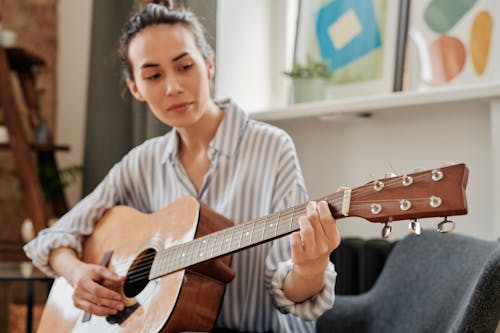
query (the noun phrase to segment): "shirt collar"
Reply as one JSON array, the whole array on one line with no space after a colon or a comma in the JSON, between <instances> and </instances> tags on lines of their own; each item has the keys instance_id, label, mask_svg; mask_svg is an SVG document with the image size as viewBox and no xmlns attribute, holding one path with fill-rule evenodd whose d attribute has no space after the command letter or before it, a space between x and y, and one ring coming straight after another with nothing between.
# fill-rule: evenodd
<instances>
[{"instance_id":1,"label":"shirt collar","mask_svg":"<svg viewBox=\"0 0 500 333\"><path fill-rule=\"evenodd\" d=\"M233 155L239 143L248 121L249 116L230 99L224 99L226 100L216 101L217 106L225 113L224 117L216 132L216 133L209 146L214 152L221 154L229 158ZM179 135L176 129L174 127L168 134L166 140L166 148L165 153L161 161L164 163L167 161L173 162L178 153L179 139Z\"/></svg>"}]
</instances>

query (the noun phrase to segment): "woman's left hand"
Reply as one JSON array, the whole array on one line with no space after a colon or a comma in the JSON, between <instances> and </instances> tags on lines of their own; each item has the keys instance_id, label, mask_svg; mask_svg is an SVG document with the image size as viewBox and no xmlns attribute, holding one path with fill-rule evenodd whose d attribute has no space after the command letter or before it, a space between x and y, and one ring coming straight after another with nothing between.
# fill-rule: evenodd
<instances>
[{"instance_id":1,"label":"woman's left hand","mask_svg":"<svg viewBox=\"0 0 500 333\"><path fill-rule=\"evenodd\" d=\"M293 267L287 278L294 288L286 288L285 291L289 298L297 302L300 302L321 291L325 284L324 277L324 273L328 265L331 252L339 246L341 238L337 228L336 221L333 217L326 201L321 201L317 203L313 201L307 204L306 209L306 215L300 217L298 221L300 230L291 234L290 239Z\"/></svg>"}]
</instances>

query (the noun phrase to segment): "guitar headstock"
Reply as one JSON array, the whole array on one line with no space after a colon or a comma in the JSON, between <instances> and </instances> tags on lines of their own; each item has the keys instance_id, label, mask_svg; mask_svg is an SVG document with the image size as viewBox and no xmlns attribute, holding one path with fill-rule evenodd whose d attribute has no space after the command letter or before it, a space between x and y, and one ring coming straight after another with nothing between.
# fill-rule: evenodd
<instances>
[{"instance_id":1,"label":"guitar headstock","mask_svg":"<svg viewBox=\"0 0 500 333\"><path fill-rule=\"evenodd\" d=\"M432 217L445 217L453 215L463 215L467 213L467 204L465 192L468 176L468 169L464 163L384 179L376 180L351 190L350 202L348 215L361 217L372 222L385 222Z\"/></svg>"}]
</instances>

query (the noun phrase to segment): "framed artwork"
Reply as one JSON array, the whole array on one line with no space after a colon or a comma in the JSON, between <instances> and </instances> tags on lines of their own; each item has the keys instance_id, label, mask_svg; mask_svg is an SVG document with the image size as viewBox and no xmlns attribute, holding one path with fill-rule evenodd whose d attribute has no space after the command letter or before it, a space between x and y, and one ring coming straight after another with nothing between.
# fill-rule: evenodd
<instances>
[{"instance_id":1,"label":"framed artwork","mask_svg":"<svg viewBox=\"0 0 500 333\"><path fill-rule=\"evenodd\" d=\"M326 89L326 99L338 98L372 94L392 92L394 88L395 66L399 25L399 0L394 7L395 0L301 0L299 5L295 53L294 59L298 62L305 62L307 57L324 61L329 65L332 75L328 80L328 85Z\"/></svg>"},{"instance_id":2,"label":"framed artwork","mask_svg":"<svg viewBox=\"0 0 500 333\"><path fill-rule=\"evenodd\" d=\"M498 21L500 20L500 4L498 0L419 0L411 2L408 27L407 46L405 60L403 85L405 90L424 90L439 86L461 85L474 83L498 81L500 70L498 59L500 59L500 46Z\"/></svg>"}]
</instances>

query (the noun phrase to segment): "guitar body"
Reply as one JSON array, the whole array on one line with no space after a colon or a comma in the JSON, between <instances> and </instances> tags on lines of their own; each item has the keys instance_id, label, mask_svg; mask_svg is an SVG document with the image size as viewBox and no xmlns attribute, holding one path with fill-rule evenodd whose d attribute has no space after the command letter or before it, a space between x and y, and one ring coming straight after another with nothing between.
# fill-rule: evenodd
<instances>
[{"instance_id":1,"label":"guitar body","mask_svg":"<svg viewBox=\"0 0 500 333\"><path fill-rule=\"evenodd\" d=\"M119 290L126 301L127 308L119 313L113 322L99 316L90 316L90 320L84 320L85 312L74 307L72 299L73 290L63 277L56 279L49 295L38 329L38 333L65 332L157 332L210 331L215 323L225 289L225 284L233 278L235 274L228 268L230 257L226 256L219 259L214 259L196 267L178 271L149 281L146 276L145 281L139 290L133 290L133 295L127 295L123 287ZM187 197L177 201L154 214L143 214L132 208L121 206L110 209L97 224L94 232L83 244L83 262L99 264L109 251L113 251L106 267L123 277L134 266L141 265L140 260L150 255L152 250L158 251L173 245L190 241L198 237L232 225L230 221L202 205L194 197Z\"/></svg>"}]
</instances>

